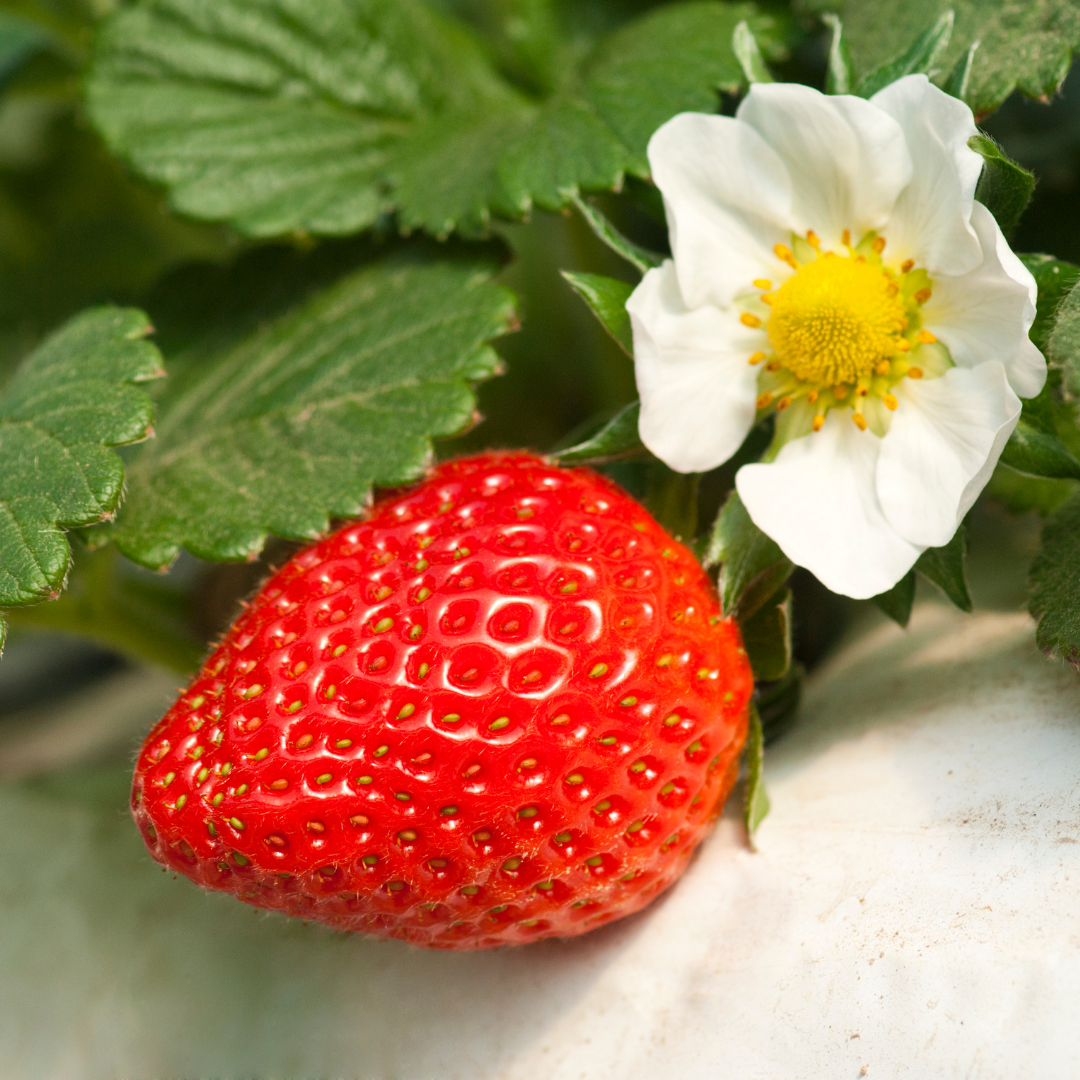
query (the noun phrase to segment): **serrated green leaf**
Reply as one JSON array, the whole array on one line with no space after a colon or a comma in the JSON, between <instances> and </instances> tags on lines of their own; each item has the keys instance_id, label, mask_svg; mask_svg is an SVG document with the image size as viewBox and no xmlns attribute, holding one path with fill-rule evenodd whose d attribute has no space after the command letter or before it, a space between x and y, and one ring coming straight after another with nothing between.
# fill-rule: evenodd
<instances>
[{"instance_id":1,"label":"serrated green leaf","mask_svg":"<svg viewBox=\"0 0 1080 1080\"><path fill-rule=\"evenodd\" d=\"M326 532L332 516L351 517L362 511L373 484L392 486L418 478L431 458L431 438L455 434L472 421L476 403L469 383L495 374L499 360L486 342L507 330L513 317L513 296L490 281L494 266L480 255L419 250L389 255L355 271L234 343L203 348L175 358L178 372L159 400L158 437L133 459L129 471L128 496L117 521L104 532L130 559L152 568L169 564L182 546L202 558L223 561L251 558L260 551L268 533L304 540Z\"/></svg>"},{"instance_id":2,"label":"serrated green leaf","mask_svg":"<svg viewBox=\"0 0 1080 1080\"><path fill-rule=\"evenodd\" d=\"M638 430L640 403L635 401L621 410L592 437L576 445L549 455L563 464L578 464L583 463L598 464L611 461L646 455L647 451L641 442Z\"/></svg>"},{"instance_id":3,"label":"serrated green leaf","mask_svg":"<svg viewBox=\"0 0 1080 1080\"><path fill-rule=\"evenodd\" d=\"M787 673L792 657L791 600L791 589L784 588L762 606L748 619L740 623L744 643L756 681L773 681L781 679Z\"/></svg>"},{"instance_id":4,"label":"serrated green leaf","mask_svg":"<svg viewBox=\"0 0 1080 1080\"><path fill-rule=\"evenodd\" d=\"M910 571L889 590L873 597L874 602L882 612L903 628L907 627L910 619L914 601L916 584L914 571Z\"/></svg>"},{"instance_id":5,"label":"serrated green leaf","mask_svg":"<svg viewBox=\"0 0 1080 1080\"><path fill-rule=\"evenodd\" d=\"M976 41L980 43L971 65L966 100L978 116L996 109L1015 88L1032 97L1041 98L1051 95L1068 73L1073 52L1080 44L1080 6L1073 0L909 0L902 4L883 3L879 0L801 0L799 7L805 11L833 11L844 19L845 32L858 70L866 72L899 53L937 17L952 8L957 16L950 44L938 60L943 71L951 70Z\"/></svg>"},{"instance_id":6,"label":"serrated green leaf","mask_svg":"<svg viewBox=\"0 0 1080 1080\"><path fill-rule=\"evenodd\" d=\"M1034 190L1035 180L1034 174L1009 158L993 140L984 135L975 135L968 140L968 146L983 157L984 162L975 197L991 211L1002 231L1007 234L1014 228L1031 199Z\"/></svg>"},{"instance_id":7,"label":"serrated green leaf","mask_svg":"<svg viewBox=\"0 0 1080 1080\"><path fill-rule=\"evenodd\" d=\"M634 288L627 283L600 275L563 271L562 275L587 304L597 318L611 336L629 356L633 357L633 338L630 318L625 305Z\"/></svg>"},{"instance_id":8,"label":"serrated green leaf","mask_svg":"<svg viewBox=\"0 0 1080 1080\"><path fill-rule=\"evenodd\" d=\"M770 802L765 786L763 773L764 739L761 719L755 705L751 704L746 751L748 770L744 816L744 822L749 841L752 848L754 834L771 809Z\"/></svg>"},{"instance_id":9,"label":"serrated green leaf","mask_svg":"<svg viewBox=\"0 0 1080 1080\"><path fill-rule=\"evenodd\" d=\"M1056 309L1053 327L1048 339L1047 350L1049 360L1061 369L1063 388L1072 397L1080 396L1080 287L1074 286L1061 300Z\"/></svg>"},{"instance_id":10,"label":"serrated green leaf","mask_svg":"<svg viewBox=\"0 0 1080 1080\"><path fill-rule=\"evenodd\" d=\"M896 80L911 74L932 72L936 62L947 46L952 33L954 22L954 12L950 9L942 13L934 22L921 32L905 50L894 58L883 62L869 72L856 84L855 93L867 99Z\"/></svg>"},{"instance_id":11,"label":"serrated green leaf","mask_svg":"<svg viewBox=\"0 0 1080 1080\"><path fill-rule=\"evenodd\" d=\"M650 269L660 266L664 259L663 255L649 251L631 241L618 230L602 212L579 196L574 196L573 202L595 235L609 248L632 265L643 275Z\"/></svg>"},{"instance_id":12,"label":"serrated green leaf","mask_svg":"<svg viewBox=\"0 0 1080 1080\"><path fill-rule=\"evenodd\" d=\"M1054 410L1054 385L1049 379L1038 396L1023 401L1020 418L1001 455L1001 462L1019 472L1042 477L1061 479L1080 479L1080 463L1058 436Z\"/></svg>"},{"instance_id":13,"label":"serrated green leaf","mask_svg":"<svg viewBox=\"0 0 1080 1080\"><path fill-rule=\"evenodd\" d=\"M966 612L972 612L973 606L967 587L965 570L966 550L966 526L962 523L947 545L925 550L915 564L915 569L939 588L954 605Z\"/></svg>"},{"instance_id":14,"label":"serrated green leaf","mask_svg":"<svg viewBox=\"0 0 1080 1080\"><path fill-rule=\"evenodd\" d=\"M782 553L779 547L754 524L737 493L732 491L717 517L703 561L707 567L722 564L719 580L719 589L723 611L741 621L748 620L765 602L778 591L794 568L794 564Z\"/></svg>"},{"instance_id":15,"label":"serrated green leaf","mask_svg":"<svg viewBox=\"0 0 1080 1080\"><path fill-rule=\"evenodd\" d=\"M1045 254L1025 254L1018 256L1035 279L1038 291L1036 317L1029 333L1030 338L1045 355L1050 355L1050 341L1061 302L1080 279L1080 266L1060 260Z\"/></svg>"},{"instance_id":16,"label":"serrated green leaf","mask_svg":"<svg viewBox=\"0 0 1080 1080\"><path fill-rule=\"evenodd\" d=\"M851 93L855 83L855 74L849 46L843 32L842 22L839 17L831 13L827 13L821 17L831 31L826 78L826 93L834 95Z\"/></svg>"},{"instance_id":17,"label":"serrated green leaf","mask_svg":"<svg viewBox=\"0 0 1080 1080\"><path fill-rule=\"evenodd\" d=\"M1076 571L1080 564L1080 493L1072 497L1050 516L1043 527L1041 548L1031 565L1030 580L1033 591L1028 609L1037 622L1036 636L1039 647L1050 655L1059 656L1075 665L1080 665L1080 574Z\"/></svg>"},{"instance_id":18,"label":"serrated green leaf","mask_svg":"<svg viewBox=\"0 0 1080 1080\"><path fill-rule=\"evenodd\" d=\"M755 15L752 6L694 0L651 11L608 35L561 79L558 91L538 105L501 80L470 31L415 0L335 0L306 4L285 0L151 0L118 10L101 33L87 95L92 118L113 149L146 176L167 186L175 208L199 218L227 221L249 235L266 236L302 230L329 236L360 232L393 209L404 226L443 235L455 229L472 235L486 231L491 215L522 216L533 206L560 208L580 191L617 188L626 174L648 175L645 147L654 129L678 111L714 111L719 88L736 89L742 73L729 45L732 29L744 17L767 39L774 21Z\"/></svg>"},{"instance_id":19,"label":"serrated green leaf","mask_svg":"<svg viewBox=\"0 0 1080 1080\"><path fill-rule=\"evenodd\" d=\"M775 81L770 73L754 34L746 20L741 20L735 28L732 39L732 50L737 58L748 83L766 83Z\"/></svg>"},{"instance_id":20,"label":"serrated green leaf","mask_svg":"<svg viewBox=\"0 0 1080 1080\"><path fill-rule=\"evenodd\" d=\"M146 438L154 415L150 397L136 384L162 375L160 354L145 338L151 329L145 314L131 309L97 308L76 317L49 338L23 362L0 396L0 607L30 604L54 595L61 589L71 555L63 529L96 523L114 512L121 495L125 471L113 447Z\"/></svg>"}]
</instances>

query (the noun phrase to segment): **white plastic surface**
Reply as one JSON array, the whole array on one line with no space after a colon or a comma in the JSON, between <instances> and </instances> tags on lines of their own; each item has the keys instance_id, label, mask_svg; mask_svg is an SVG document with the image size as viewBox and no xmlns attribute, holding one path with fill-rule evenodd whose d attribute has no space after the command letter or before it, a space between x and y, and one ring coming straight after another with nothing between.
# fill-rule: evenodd
<instances>
[{"instance_id":1,"label":"white plastic surface","mask_svg":"<svg viewBox=\"0 0 1080 1080\"><path fill-rule=\"evenodd\" d=\"M1080 1072L1080 675L1037 654L1026 616L961 616L924 606L907 634L882 626L847 649L814 678L797 729L768 753L767 778L774 809L759 833L759 854L748 851L736 818L725 818L681 883L649 912L580 940L479 955L428 954L399 945L346 938L253 913L227 897L207 896L156 871L113 802L24 782L0 785L0 1072L11 1080L177 1077L344 1078L411 1080L844 1080L849 1077L1066 1080Z\"/></svg>"}]
</instances>

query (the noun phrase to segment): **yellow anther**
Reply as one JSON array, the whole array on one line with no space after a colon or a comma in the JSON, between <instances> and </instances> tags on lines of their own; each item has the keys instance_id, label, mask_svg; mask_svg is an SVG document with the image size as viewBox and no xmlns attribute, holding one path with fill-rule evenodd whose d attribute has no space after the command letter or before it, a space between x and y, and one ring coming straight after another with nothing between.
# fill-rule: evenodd
<instances>
[{"instance_id":1,"label":"yellow anther","mask_svg":"<svg viewBox=\"0 0 1080 1080\"><path fill-rule=\"evenodd\" d=\"M756 328L761 326L761 319L754 315L745 312L740 315L740 322L744 325L751 328Z\"/></svg>"},{"instance_id":2,"label":"yellow anther","mask_svg":"<svg viewBox=\"0 0 1080 1080\"><path fill-rule=\"evenodd\" d=\"M766 304L771 305L774 298L773 294L769 293L764 293L760 298L761 301Z\"/></svg>"},{"instance_id":3,"label":"yellow anther","mask_svg":"<svg viewBox=\"0 0 1080 1080\"><path fill-rule=\"evenodd\" d=\"M806 238L811 247L818 248L820 244L820 240L816 233L812 230L808 230L806 234Z\"/></svg>"},{"instance_id":4,"label":"yellow anther","mask_svg":"<svg viewBox=\"0 0 1080 1080\"><path fill-rule=\"evenodd\" d=\"M916 303L923 304L930 299L932 293L930 287L924 287L916 292L913 297Z\"/></svg>"},{"instance_id":5,"label":"yellow anther","mask_svg":"<svg viewBox=\"0 0 1080 1080\"><path fill-rule=\"evenodd\" d=\"M935 335L925 329L921 329L917 335L917 340L923 344L933 344L938 340Z\"/></svg>"},{"instance_id":6,"label":"yellow anther","mask_svg":"<svg viewBox=\"0 0 1080 1080\"><path fill-rule=\"evenodd\" d=\"M794 269L799 269L799 265L791 251L788 247L779 243L774 246L774 252L777 257Z\"/></svg>"},{"instance_id":7,"label":"yellow anther","mask_svg":"<svg viewBox=\"0 0 1080 1080\"><path fill-rule=\"evenodd\" d=\"M777 401L777 407L778 411L785 411L791 404L793 399L790 395L786 395Z\"/></svg>"},{"instance_id":8,"label":"yellow anther","mask_svg":"<svg viewBox=\"0 0 1080 1080\"><path fill-rule=\"evenodd\" d=\"M898 406L898 402L895 396L890 393L886 393L882 396L882 400L885 405L890 411L894 411Z\"/></svg>"},{"instance_id":9,"label":"yellow anther","mask_svg":"<svg viewBox=\"0 0 1080 1080\"><path fill-rule=\"evenodd\" d=\"M903 338L896 341L896 350L899 352L909 352L911 347L910 342Z\"/></svg>"},{"instance_id":10,"label":"yellow anther","mask_svg":"<svg viewBox=\"0 0 1080 1080\"><path fill-rule=\"evenodd\" d=\"M765 370L774 373L780 370L782 365L776 359L769 361L766 365Z\"/></svg>"},{"instance_id":11,"label":"yellow anther","mask_svg":"<svg viewBox=\"0 0 1080 1080\"><path fill-rule=\"evenodd\" d=\"M824 425L825 421L825 414L819 412L814 418L812 426L814 432L819 432Z\"/></svg>"},{"instance_id":12,"label":"yellow anther","mask_svg":"<svg viewBox=\"0 0 1080 1080\"><path fill-rule=\"evenodd\" d=\"M886 246L886 239L882 236L878 236L872 243L872 250L878 254L881 254L884 250Z\"/></svg>"},{"instance_id":13,"label":"yellow anther","mask_svg":"<svg viewBox=\"0 0 1080 1080\"><path fill-rule=\"evenodd\" d=\"M773 402L773 396L771 392L765 391L756 399L756 408L760 410L768 407Z\"/></svg>"},{"instance_id":14,"label":"yellow anther","mask_svg":"<svg viewBox=\"0 0 1080 1080\"><path fill-rule=\"evenodd\" d=\"M761 278L753 280L753 284L757 289L767 290L771 289L772 283L770 279L759 279Z\"/></svg>"},{"instance_id":15,"label":"yellow anther","mask_svg":"<svg viewBox=\"0 0 1080 1080\"><path fill-rule=\"evenodd\" d=\"M855 412L852 416L853 421L860 431L865 431L867 428L867 423L864 416L860 413Z\"/></svg>"},{"instance_id":16,"label":"yellow anther","mask_svg":"<svg viewBox=\"0 0 1080 1080\"><path fill-rule=\"evenodd\" d=\"M890 282L886 290L889 296L896 296L899 292L899 285L895 282Z\"/></svg>"},{"instance_id":17,"label":"yellow anther","mask_svg":"<svg viewBox=\"0 0 1080 1080\"><path fill-rule=\"evenodd\" d=\"M844 229L841 237L843 245L850 247L851 241L851 233L849 229Z\"/></svg>"},{"instance_id":18,"label":"yellow anther","mask_svg":"<svg viewBox=\"0 0 1080 1080\"><path fill-rule=\"evenodd\" d=\"M887 359L883 359L875 366L874 371L877 376L886 376L890 373L891 367L891 362Z\"/></svg>"},{"instance_id":19,"label":"yellow anther","mask_svg":"<svg viewBox=\"0 0 1080 1080\"><path fill-rule=\"evenodd\" d=\"M856 394L861 398L867 397L869 393L869 388L864 385L860 385L856 390Z\"/></svg>"},{"instance_id":20,"label":"yellow anther","mask_svg":"<svg viewBox=\"0 0 1080 1080\"><path fill-rule=\"evenodd\" d=\"M908 377L914 379L920 379L923 377L924 373L923 369L913 366L908 369L907 374Z\"/></svg>"},{"instance_id":21,"label":"yellow anther","mask_svg":"<svg viewBox=\"0 0 1080 1080\"><path fill-rule=\"evenodd\" d=\"M765 360L766 354L762 350L754 353L750 356L748 361L750 365L756 365Z\"/></svg>"},{"instance_id":22,"label":"yellow anther","mask_svg":"<svg viewBox=\"0 0 1080 1080\"><path fill-rule=\"evenodd\" d=\"M833 386L832 389L832 393L835 399L839 401L842 400L847 396L849 389L845 384L841 383Z\"/></svg>"},{"instance_id":23,"label":"yellow anther","mask_svg":"<svg viewBox=\"0 0 1080 1080\"><path fill-rule=\"evenodd\" d=\"M810 391L807 395L807 400L809 404L813 404L817 402L819 395L818 391L816 389Z\"/></svg>"},{"instance_id":24,"label":"yellow anther","mask_svg":"<svg viewBox=\"0 0 1080 1080\"><path fill-rule=\"evenodd\" d=\"M909 259L904 261L901 265L901 272L905 274L909 273L913 268L915 264L913 259Z\"/></svg>"}]
</instances>

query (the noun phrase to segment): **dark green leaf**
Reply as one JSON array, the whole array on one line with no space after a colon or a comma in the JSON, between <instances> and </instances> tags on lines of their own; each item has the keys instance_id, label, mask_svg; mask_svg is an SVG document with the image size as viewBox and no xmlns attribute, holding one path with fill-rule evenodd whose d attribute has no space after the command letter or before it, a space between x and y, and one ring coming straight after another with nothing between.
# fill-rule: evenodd
<instances>
[{"instance_id":1,"label":"dark green leaf","mask_svg":"<svg viewBox=\"0 0 1080 1080\"><path fill-rule=\"evenodd\" d=\"M1038 645L1048 654L1062 657L1075 665L1080 665L1080 495L1074 495L1047 520L1042 531L1042 545L1031 566L1030 581L1033 589L1029 610L1038 623L1036 634Z\"/></svg>"},{"instance_id":2,"label":"dark green leaf","mask_svg":"<svg viewBox=\"0 0 1080 1080\"><path fill-rule=\"evenodd\" d=\"M824 22L831 29L831 33L826 80L826 93L835 95L842 94L850 94L855 84L855 75L849 47L843 33L842 21L834 14L828 13L822 16Z\"/></svg>"},{"instance_id":3,"label":"dark green leaf","mask_svg":"<svg viewBox=\"0 0 1080 1080\"><path fill-rule=\"evenodd\" d=\"M0 91L4 88L8 80L33 54L46 45L48 38L41 27L14 15L0 11Z\"/></svg>"},{"instance_id":4,"label":"dark green leaf","mask_svg":"<svg viewBox=\"0 0 1080 1080\"><path fill-rule=\"evenodd\" d=\"M991 211L1003 232L1008 233L1014 228L1031 199L1035 182L1034 175L1014 161L1008 158L994 141L982 134L969 138L968 146L983 157L984 162L975 197Z\"/></svg>"},{"instance_id":5,"label":"dark green leaf","mask_svg":"<svg viewBox=\"0 0 1080 1080\"><path fill-rule=\"evenodd\" d=\"M640 403L635 401L621 410L598 432L586 441L550 455L563 464L573 464L586 463L595 464L637 456L644 456L647 452L641 442L638 430Z\"/></svg>"},{"instance_id":6,"label":"dark green leaf","mask_svg":"<svg viewBox=\"0 0 1080 1080\"><path fill-rule=\"evenodd\" d=\"M177 372L160 399L157 437L130 465L127 499L116 523L105 532L131 559L152 568L169 564L182 545L203 558L226 561L250 558L260 551L268 533L304 540L326 532L331 516L354 516L363 509L373 484L396 485L418 478L431 458L431 437L451 435L471 423L476 405L469 383L495 374L499 361L486 342L507 330L513 315L512 296L490 282L493 264L477 255L429 254L423 249L388 256L357 270L268 324L225 346L216 340L174 358Z\"/></svg>"},{"instance_id":7,"label":"dark green leaf","mask_svg":"<svg viewBox=\"0 0 1080 1080\"><path fill-rule=\"evenodd\" d=\"M755 705L750 705L749 728L746 747L746 756L748 771L744 820L749 842L753 847L753 837L757 829L769 813L770 803L765 787L763 770L764 741L761 718Z\"/></svg>"},{"instance_id":8,"label":"dark green leaf","mask_svg":"<svg viewBox=\"0 0 1080 1080\"><path fill-rule=\"evenodd\" d=\"M1056 308L1053 328L1048 340L1047 351L1049 360L1061 369L1063 387L1070 397L1080 396L1080 288L1074 286Z\"/></svg>"},{"instance_id":9,"label":"dark green leaf","mask_svg":"<svg viewBox=\"0 0 1080 1080\"><path fill-rule=\"evenodd\" d=\"M782 679L773 682L755 682L754 698L760 717L766 745L770 744L785 733L792 725L801 699L804 671L800 664L792 662Z\"/></svg>"},{"instance_id":10,"label":"dark green leaf","mask_svg":"<svg viewBox=\"0 0 1080 1080\"><path fill-rule=\"evenodd\" d=\"M689 545L693 543L697 530L700 474L675 472L662 462L654 459L645 464L646 482L645 505L654 518L674 537Z\"/></svg>"},{"instance_id":11,"label":"dark green leaf","mask_svg":"<svg viewBox=\"0 0 1080 1080\"><path fill-rule=\"evenodd\" d=\"M914 40L912 44L898 56L884 62L866 74L856 85L855 93L868 99L889 84L909 74L928 73L932 71L937 60L948 45L954 22L954 14L951 9L944 12Z\"/></svg>"},{"instance_id":12,"label":"dark green leaf","mask_svg":"<svg viewBox=\"0 0 1080 1080\"><path fill-rule=\"evenodd\" d=\"M30 604L60 592L71 554L62 529L98 522L115 512L125 475L119 456L109 448L146 438L154 415L150 397L136 384L162 375L159 351L144 339L151 329L145 315L136 310L100 308L84 312L54 334L22 363L0 397L0 607Z\"/></svg>"},{"instance_id":13,"label":"dark green leaf","mask_svg":"<svg viewBox=\"0 0 1080 1080\"><path fill-rule=\"evenodd\" d=\"M722 563L719 584L722 607L726 614L733 615L741 622L748 620L783 584L794 568L794 564L782 553L779 547L754 524L737 493L733 491L723 506L714 526L704 560L706 567Z\"/></svg>"},{"instance_id":14,"label":"dark green leaf","mask_svg":"<svg viewBox=\"0 0 1080 1080\"><path fill-rule=\"evenodd\" d=\"M625 305L634 287L621 281L600 275L564 271L563 276L588 305L602 325L628 355L633 357L633 343L631 321Z\"/></svg>"},{"instance_id":15,"label":"dark green leaf","mask_svg":"<svg viewBox=\"0 0 1080 1080\"><path fill-rule=\"evenodd\" d=\"M1045 355L1051 355L1050 339L1055 326L1059 305L1080 279L1080 267L1044 254L1025 254L1020 256L1021 260L1035 278L1038 290L1036 317L1029 334L1030 338Z\"/></svg>"},{"instance_id":16,"label":"dark green leaf","mask_svg":"<svg viewBox=\"0 0 1080 1080\"><path fill-rule=\"evenodd\" d=\"M962 523L948 544L941 547L926 549L914 565L916 570L941 589L951 602L965 612L971 612L973 607L967 587L965 571L966 547L966 526Z\"/></svg>"},{"instance_id":17,"label":"dark green leaf","mask_svg":"<svg viewBox=\"0 0 1080 1080\"><path fill-rule=\"evenodd\" d=\"M1020 473L1000 463L986 488L986 494L1002 505L1013 514L1025 514L1033 511L1044 517L1048 516L1070 497L1077 488L1077 481L1045 479Z\"/></svg>"},{"instance_id":18,"label":"dark green leaf","mask_svg":"<svg viewBox=\"0 0 1080 1080\"><path fill-rule=\"evenodd\" d=\"M967 102L969 93L971 72L975 56L980 43L976 40L957 60L941 89L960 100Z\"/></svg>"},{"instance_id":19,"label":"dark green leaf","mask_svg":"<svg viewBox=\"0 0 1080 1080\"><path fill-rule=\"evenodd\" d=\"M876 595L872 598L882 612L892 619L899 625L906 628L910 620L915 594L915 588L916 584L914 571L909 571L893 588L881 594Z\"/></svg>"},{"instance_id":20,"label":"dark green leaf","mask_svg":"<svg viewBox=\"0 0 1080 1080\"><path fill-rule=\"evenodd\" d=\"M755 37L747 21L743 19L735 28L732 39L732 49L740 65L748 83L766 83L774 81Z\"/></svg>"},{"instance_id":21,"label":"dark green leaf","mask_svg":"<svg viewBox=\"0 0 1080 1080\"><path fill-rule=\"evenodd\" d=\"M785 588L759 608L755 614L740 624L744 644L754 673L755 681L772 681L781 679L787 673L792 656L791 613L791 590Z\"/></svg>"},{"instance_id":22,"label":"dark green leaf","mask_svg":"<svg viewBox=\"0 0 1080 1080\"><path fill-rule=\"evenodd\" d=\"M1038 396L1023 401L1020 419L1001 455L1001 462L1019 472L1042 477L1065 479L1080 479L1080 463L1058 436L1054 412L1053 385L1049 379Z\"/></svg>"},{"instance_id":23,"label":"dark green leaf","mask_svg":"<svg viewBox=\"0 0 1080 1080\"><path fill-rule=\"evenodd\" d=\"M596 236L609 248L632 265L643 275L650 269L660 266L665 256L647 250L632 242L616 229L603 213L579 196L575 196L573 201Z\"/></svg>"}]
</instances>

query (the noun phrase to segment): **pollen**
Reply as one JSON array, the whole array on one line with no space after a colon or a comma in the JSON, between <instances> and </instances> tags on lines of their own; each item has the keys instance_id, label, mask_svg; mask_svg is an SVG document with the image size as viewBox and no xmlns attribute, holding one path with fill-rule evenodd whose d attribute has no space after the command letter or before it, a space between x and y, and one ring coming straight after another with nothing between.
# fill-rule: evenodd
<instances>
[{"instance_id":1,"label":"pollen","mask_svg":"<svg viewBox=\"0 0 1080 1080\"><path fill-rule=\"evenodd\" d=\"M860 376L869 376L883 357L894 353L904 325L905 309L902 299L890 288L892 276L868 262L827 253L800 268L775 294L767 330L778 359L797 379L821 383L856 382Z\"/></svg>"}]
</instances>

